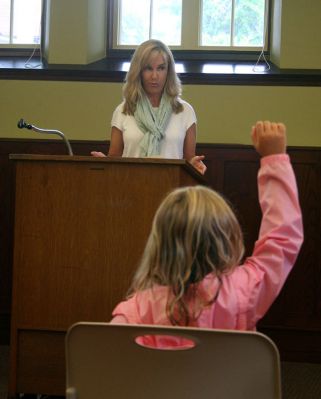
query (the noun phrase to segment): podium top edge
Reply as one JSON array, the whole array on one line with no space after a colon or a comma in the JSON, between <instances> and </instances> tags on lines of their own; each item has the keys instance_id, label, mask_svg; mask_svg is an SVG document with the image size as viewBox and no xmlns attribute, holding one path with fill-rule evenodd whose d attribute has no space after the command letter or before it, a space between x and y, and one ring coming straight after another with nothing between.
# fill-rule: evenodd
<instances>
[{"instance_id":1,"label":"podium top edge","mask_svg":"<svg viewBox=\"0 0 321 399\"><path fill-rule=\"evenodd\" d=\"M71 156L67 155L54 155L32 154L9 154L9 159L17 161L21 160L24 161L42 161L65 162L85 162L120 163L146 163L177 164L182 165L186 163L186 161L181 159L168 159L156 157L133 158L125 157L101 157L85 156L75 155Z\"/></svg>"},{"instance_id":2,"label":"podium top edge","mask_svg":"<svg viewBox=\"0 0 321 399\"><path fill-rule=\"evenodd\" d=\"M197 171L189 162L184 159L174 159L155 157L136 158L118 157L94 157L90 155L55 155L33 154L9 154L9 159L16 162L22 161L31 162L46 162L81 163L120 164L131 164L160 165L173 166L175 165L180 166L197 179L202 184L208 184L207 181L202 174Z\"/></svg>"},{"instance_id":3,"label":"podium top edge","mask_svg":"<svg viewBox=\"0 0 321 399\"><path fill-rule=\"evenodd\" d=\"M196 178L204 183L206 182L203 175L198 172L189 162L183 159L169 159L157 157L132 158L126 157L100 157L88 156L72 155L74 156L66 155L55 155L33 154L9 154L9 159L13 161L22 161L45 162L66 162L70 163L77 162L93 163L118 164L146 164L153 165L151 164L166 165L180 165Z\"/></svg>"}]
</instances>

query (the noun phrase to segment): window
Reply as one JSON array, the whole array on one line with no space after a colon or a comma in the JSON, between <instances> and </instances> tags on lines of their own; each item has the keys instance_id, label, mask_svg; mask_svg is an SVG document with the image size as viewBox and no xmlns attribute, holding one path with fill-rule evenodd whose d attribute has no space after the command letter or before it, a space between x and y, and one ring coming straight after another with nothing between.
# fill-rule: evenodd
<instances>
[{"instance_id":1,"label":"window","mask_svg":"<svg viewBox=\"0 0 321 399\"><path fill-rule=\"evenodd\" d=\"M118 40L120 45L136 45L151 37L160 38L169 45L181 45L182 7L182 0L140 0L136 1L130 0L119 0L119 12ZM171 29L167 29L170 25Z\"/></svg>"},{"instance_id":2,"label":"window","mask_svg":"<svg viewBox=\"0 0 321 399\"><path fill-rule=\"evenodd\" d=\"M205 46L254 47L262 47L264 36L265 4L265 0L237 0L233 1L219 0L203 0L202 4L200 45Z\"/></svg>"},{"instance_id":3,"label":"window","mask_svg":"<svg viewBox=\"0 0 321 399\"><path fill-rule=\"evenodd\" d=\"M199 50L208 50L212 49L223 50L236 50L257 51L261 49L265 42L266 29L268 20L268 0L134 0L114 0L113 21L113 48L128 48L133 47L150 38L157 38L176 49Z\"/></svg>"},{"instance_id":4,"label":"window","mask_svg":"<svg viewBox=\"0 0 321 399\"><path fill-rule=\"evenodd\" d=\"M40 44L40 35L41 29L40 25L41 17L41 0L0 0L0 47L15 47L34 46Z\"/></svg>"}]
</instances>

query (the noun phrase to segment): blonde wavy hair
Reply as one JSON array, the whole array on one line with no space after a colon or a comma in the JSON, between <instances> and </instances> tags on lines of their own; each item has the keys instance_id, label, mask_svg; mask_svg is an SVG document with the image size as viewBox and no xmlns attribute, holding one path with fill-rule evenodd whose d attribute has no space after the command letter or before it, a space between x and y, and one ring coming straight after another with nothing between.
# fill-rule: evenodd
<instances>
[{"instance_id":1,"label":"blonde wavy hair","mask_svg":"<svg viewBox=\"0 0 321 399\"><path fill-rule=\"evenodd\" d=\"M181 94L181 83L175 71L175 64L172 52L164 43L158 40L151 39L142 43L136 50L133 55L131 62L130 67L125 79L125 83L123 89L123 95L125 102L123 110L123 114L133 115L136 109L137 102L142 96L144 92L142 84L141 74L143 70L150 62L153 57L157 54L161 54L167 64L167 79L165 84L164 91L169 97L171 102L172 108L175 113L179 113L183 110L183 106L178 100L178 98Z\"/></svg>"},{"instance_id":2,"label":"blonde wavy hair","mask_svg":"<svg viewBox=\"0 0 321 399\"><path fill-rule=\"evenodd\" d=\"M231 208L221 195L211 189L201 186L196 186L176 189L165 198L156 212L149 237L146 245L140 265L134 277L130 294L158 285L167 286L169 290L166 309L168 318L173 325L188 325L195 317L188 308L188 299L192 295L197 295L197 283L201 281L210 273L214 273L221 285L221 275L230 271L240 263L244 253L244 248L242 231L237 219ZM219 290L208 303L203 303L201 309L216 300L219 293Z\"/></svg>"}]
</instances>

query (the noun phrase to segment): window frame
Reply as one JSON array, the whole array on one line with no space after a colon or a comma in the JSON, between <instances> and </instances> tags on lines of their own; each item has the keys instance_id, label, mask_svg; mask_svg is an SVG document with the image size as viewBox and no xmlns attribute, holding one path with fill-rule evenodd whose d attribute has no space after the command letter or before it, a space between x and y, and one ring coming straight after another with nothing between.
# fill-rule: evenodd
<instances>
[{"instance_id":1,"label":"window frame","mask_svg":"<svg viewBox=\"0 0 321 399\"><path fill-rule=\"evenodd\" d=\"M170 46L174 55L180 59L199 59L204 60L208 59L213 60L252 60L256 59L262 51L262 47L244 47L236 46L232 47L212 46L196 46L200 33L200 24L195 31L192 41L184 42L182 46ZM132 54L136 46L120 45L116 44L118 25L114 23L118 20L118 8L119 0L109 0L107 10L107 48L106 50L107 56L115 57L126 58ZM184 32L197 18L200 22L202 0L183 0L182 20L182 41L184 41ZM265 56L269 56L269 50L271 23L271 14L272 0L266 0L266 4L264 42L264 52ZM191 12L192 5L197 1L197 8L199 12L192 21L190 16L195 14ZM189 46L187 45L193 43Z\"/></svg>"},{"instance_id":2,"label":"window frame","mask_svg":"<svg viewBox=\"0 0 321 399\"><path fill-rule=\"evenodd\" d=\"M47 5L47 0L41 0L41 17L40 42L39 44L35 43L26 44L16 43L0 43L0 56L19 56L30 55L30 52L33 51L35 56L39 56L41 52L42 42L45 33L45 29L43 21L43 17L45 13ZM12 14L14 0L10 0L10 6L11 10L10 19L10 38L12 38L13 26L13 12Z\"/></svg>"},{"instance_id":3,"label":"window frame","mask_svg":"<svg viewBox=\"0 0 321 399\"><path fill-rule=\"evenodd\" d=\"M237 66L254 66L262 52L245 52L195 51L173 50L175 61L182 62L185 71L178 73L183 84L208 85L227 85L266 86L288 86L321 87L321 73L319 69L282 69L270 62L271 68L263 73L258 73L252 70L245 73L237 72ZM4 79L15 80L25 80L98 82L123 82L127 73L123 70L123 62L128 63L134 50L112 50L112 33L110 29L112 25L113 0L107 0L107 51L105 57L93 63L82 65L48 64L46 60L42 58L42 65L36 68L26 68L26 61L25 56L30 56L30 49L0 49L0 81ZM209 73L204 71L204 64L227 65L233 69L232 73L217 72ZM271 35L273 2L269 0L269 31ZM46 19L43 18L42 31L42 45L44 45L44 37ZM46 1L43 1L43 16L47 15L46 10ZM36 49L35 56L39 55L39 49ZM269 59L267 50L264 55Z\"/></svg>"}]
</instances>

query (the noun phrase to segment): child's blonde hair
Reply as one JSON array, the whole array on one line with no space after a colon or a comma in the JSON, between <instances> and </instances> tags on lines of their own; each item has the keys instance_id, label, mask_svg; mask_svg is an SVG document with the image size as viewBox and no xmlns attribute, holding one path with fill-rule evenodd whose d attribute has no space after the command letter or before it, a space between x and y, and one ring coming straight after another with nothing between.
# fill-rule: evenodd
<instances>
[{"instance_id":1,"label":"child's blonde hair","mask_svg":"<svg viewBox=\"0 0 321 399\"><path fill-rule=\"evenodd\" d=\"M195 186L176 189L165 198L158 209L154 218L152 227L140 265L135 275L132 286L131 291L135 292L150 288L156 285L168 286L169 292L167 306L167 315L173 325L188 325L193 317L187 306L187 295L189 290L194 288L194 292L197 296L197 283L201 281L210 273L214 273L221 284L221 275L229 271L240 263L244 253L244 248L242 231L235 215L230 207L220 194L208 188L201 186ZM212 303L216 298L213 292Z\"/></svg>"},{"instance_id":2,"label":"child's blonde hair","mask_svg":"<svg viewBox=\"0 0 321 399\"><path fill-rule=\"evenodd\" d=\"M161 54L163 57L167 65L167 79L165 84L164 91L169 97L171 102L172 108L175 113L180 113L183 109L183 105L177 100L181 93L181 83L176 73L174 59L171 50L162 41L152 39L142 43L136 50L133 55L128 73L127 73L123 90L123 94L125 102L123 110L123 114L133 115L136 109L137 102L142 96L144 92L142 84L141 74L143 70L151 61L156 54Z\"/></svg>"}]
</instances>

